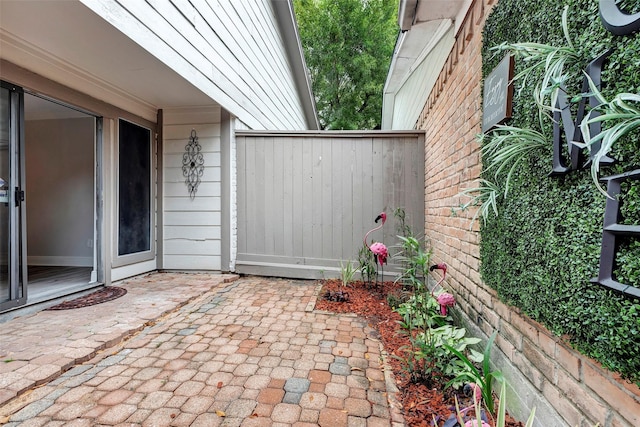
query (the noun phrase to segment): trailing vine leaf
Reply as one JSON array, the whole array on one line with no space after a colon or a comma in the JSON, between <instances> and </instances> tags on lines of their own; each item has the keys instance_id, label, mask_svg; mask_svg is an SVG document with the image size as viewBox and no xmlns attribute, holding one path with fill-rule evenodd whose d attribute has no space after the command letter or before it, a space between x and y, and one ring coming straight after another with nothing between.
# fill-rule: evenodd
<instances>
[{"instance_id":1,"label":"trailing vine leaf","mask_svg":"<svg viewBox=\"0 0 640 427\"><path fill-rule=\"evenodd\" d=\"M529 158L530 154L548 145L544 135L535 130L511 126L499 125L489 133L477 136L482 146L482 155L487 165L484 172L493 171L493 181L482 178L478 180L479 186L463 190L459 195L471 197L470 201L462 205L460 209L465 210L470 206L480 206L472 219L473 224L479 215L486 222L492 212L498 217L498 197L507 198L513 175L522 161Z\"/></svg>"},{"instance_id":2,"label":"trailing vine leaf","mask_svg":"<svg viewBox=\"0 0 640 427\"><path fill-rule=\"evenodd\" d=\"M579 63L582 57L572 43L569 33L567 19L568 6L565 6L562 16L562 30L567 43L567 46L553 46L548 44L528 42L516 43L502 43L490 49L497 51L507 51L523 61L527 65L524 69L514 76L513 80L522 80L518 94L527 86L527 81L533 76L542 74L542 79L537 82L533 94L534 100L539 109L539 119L542 127L544 115L557 110L556 106L559 92L568 77L565 71L565 65Z\"/></svg>"},{"instance_id":3,"label":"trailing vine leaf","mask_svg":"<svg viewBox=\"0 0 640 427\"><path fill-rule=\"evenodd\" d=\"M498 199L503 192L501 188L494 182L480 178L481 179L476 180L479 184L479 186L466 189L461 192L459 196L466 196L472 199L468 202L461 205L459 209L464 211L471 206L478 206L479 208L474 215L471 221L471 225L475 222L479 215L486 222L492 212L497 218L498 214Z\"/></svg>"},{"instance_id":4,"label":"trailing vine leaf","mask_svg":"<svg viewBox=\"0 0 640 427\"><path fill-rule=\"evenodd\" d=\"M631 93L618 93L611 101L607 101L587 74L588 81L592 94L600 103L597 109L588 112L582 121L580 126L584 139L584 144L575 144L581 147L587 147L591 153L594 144L600 143L600 148L593 156L591 167L592 178L599 191L607 197L611 197L599 181L600 160L608 154L619 139L640 128L640 95ZM610 126L602 130L596 135L591 135L589 128L591 124L599 122Z\"/></svg>"},{"instance_id":5,"label":"trailing vine leaf","mask_svg":"<svg viewBox=\"0 0 640 427\"><path fill-rule=\"evenodd\" d=\"M494 175L496 181L500 180L500 174L509 166L508 172L503 180L504 196L506 199L508 193L512 176L520 162L528 158L531 153L548 145L545 136L539 132L532 129L520 128L512 126L498 125L491 133L489 138L485 135L481 136L481 141L488 140L482 147L482 155L487 161L488 166L485 169L485 171L495 170Z\"/></svg>"}]
</instances>

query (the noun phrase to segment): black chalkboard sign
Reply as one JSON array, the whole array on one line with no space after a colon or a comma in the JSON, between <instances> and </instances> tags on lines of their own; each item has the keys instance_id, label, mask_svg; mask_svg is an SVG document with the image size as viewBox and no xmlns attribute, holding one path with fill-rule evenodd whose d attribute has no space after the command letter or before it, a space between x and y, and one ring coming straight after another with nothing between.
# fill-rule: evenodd
<instances>
[{"instance_id":1,"label":"black chalkboard sign","mask_svg":"<svg viewBox=\"0 0 640 427\"><path fill-rule=\"evenodd\" d=\"M151 245L151 130L121 119L119 123L119 164L118 187L118 256L150 251Z\"/></svg>"},{"instance_id":2,"label":"black chalkboard sign","mask_svg":"<svg viewBox=\"0 0 640 427\"><path fill-rule=\"evenodd\" d=\"M486 132L498 124L511 117L512 107L513 88L512 81L513 77L514 61L512 56L508 54L490 74L486 78L484 82L483 99L483 108L482 131Z\"/></svg>"}]
</instances>

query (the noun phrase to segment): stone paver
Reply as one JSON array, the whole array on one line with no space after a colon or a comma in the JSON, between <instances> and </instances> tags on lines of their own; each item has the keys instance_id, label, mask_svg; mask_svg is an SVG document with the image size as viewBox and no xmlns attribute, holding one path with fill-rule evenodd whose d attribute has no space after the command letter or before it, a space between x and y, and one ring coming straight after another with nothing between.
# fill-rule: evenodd
<instances>
[{"instance_id":1,"label":"stone paver","mask_svg":"<svg viewBox=\"0 0 640 427\"><path fill-rule=\"evenodd\" d=\"M393 378L380 361L385 355L370 326L356 316L312 311L318 288L314 282L200 273L154 273L128 280L118 285L127 288L128 294L113 301L89 307L64 311L45 311L8 320L0 330L0 392L0 423L9 426L71 425L186 426L402 426L404 422L394 398Z\"/></svg>"}]
</instances>

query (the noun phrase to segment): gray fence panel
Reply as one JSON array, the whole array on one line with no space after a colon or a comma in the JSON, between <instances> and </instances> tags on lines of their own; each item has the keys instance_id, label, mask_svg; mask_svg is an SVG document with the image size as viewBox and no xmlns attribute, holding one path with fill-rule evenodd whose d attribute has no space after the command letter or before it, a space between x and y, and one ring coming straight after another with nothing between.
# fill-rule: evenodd
<instances>
[{"instance_id":1,"label":"gray fence panel","mask_svg":"<svg viewBox=\"0 0 640 427\"><path fill-rule=\"evenodd\" d=\"M236 269L239 273L310 279L339 276L341 260L356 260L366 232L376 226L374 219L383 210L389 217L383 228L371 234L369 238L386 244L392 254L396 252L398 223L393 214L398 207L404 209L408 224L417 236L424 230L424 132L274 132L242 131L236 133L237 151L237 185L238 219ZM391 258L384 272L394 276L399 268Z\"/></svg>"}]
</instances>

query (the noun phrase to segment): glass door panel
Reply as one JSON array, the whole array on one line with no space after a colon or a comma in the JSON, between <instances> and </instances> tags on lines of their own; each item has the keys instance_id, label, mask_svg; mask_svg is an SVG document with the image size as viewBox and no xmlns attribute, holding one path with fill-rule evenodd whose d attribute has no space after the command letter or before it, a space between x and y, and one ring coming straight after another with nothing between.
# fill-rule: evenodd
<instances>
[{"instance_id":1,"label":"glass door panel","mask_svg":"<svg viewBox=\"0 0 640 427\"><path fill-rule=\"evenodd\" d=\"M23 278L21 262L22 258L20 251L21 221L21 213L22 193L20 189L20 161L19 152L21 144L21 125L23 93L20 89L2 82L0 89L0 311L26 303L26 297L23 287Z\"/></svg>"},{"instance_id":2,"label":"glass door panel","mask_svg":"<svg viewBox=\"0 0 640 427\"><path fill-rule=\"evenodd\" d=\"M0 304L10 300L9 271L9 252L8 248L9 238L9 219L8 192L8 183L10 156L9 152L10 138L10 91L2 87L0 90Z\"/></svg>"}]
</instances>

